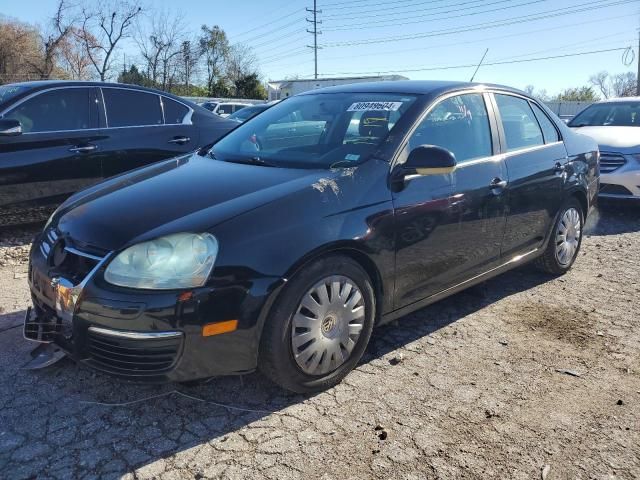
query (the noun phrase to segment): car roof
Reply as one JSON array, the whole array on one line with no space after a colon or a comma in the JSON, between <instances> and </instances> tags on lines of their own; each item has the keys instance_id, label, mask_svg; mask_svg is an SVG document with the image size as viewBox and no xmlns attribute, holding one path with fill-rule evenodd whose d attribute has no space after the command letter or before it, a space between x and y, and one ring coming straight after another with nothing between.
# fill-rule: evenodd
<instances>
[{"instance_id":1,"label":"car roof","mask_svg":"<svg viewBox=\"0 0 640 480\"><path fill-rule=\"evenodd\" d=\"M28 88L26 90L12 99L10 103L24 96L29 95L37 91L52 88L69 86L106 87L116 87L147 92L162 95L174 99L191 107L198 107L195 103L167 92L151 88L144 87L136 85L111 82L85 81L51 80L40 80L36 81L31 81L2 85L5 86L19 86Z\"/></svg>"},{"instance_id":2,"label":"car roof","mask_svg":"<svg viewBox=\"0 0 640 480\"><path fill-rule=\"evenodd\" d=\"M487 89L495 89L527 96L524 92L513 88L501 85L455 81L423 80L408 80L406 81L395 81L363 82L334 86L308 91L299 95L306 95L320 93L386 93L409 94L443 94L455 91L469 89L475 89L481 91Z\"/></svg>"},{"instance_id":3,"label":"car roof","mask_svg":"<svg viewBox=\"0 0 640 480\"><path fill-rule=\"evenodd\" d=\"M631 96L627 97L620 97L604 99L593 103L612 103L633 102L640 102L640 96Z\"/></svg>"}]
</instances>

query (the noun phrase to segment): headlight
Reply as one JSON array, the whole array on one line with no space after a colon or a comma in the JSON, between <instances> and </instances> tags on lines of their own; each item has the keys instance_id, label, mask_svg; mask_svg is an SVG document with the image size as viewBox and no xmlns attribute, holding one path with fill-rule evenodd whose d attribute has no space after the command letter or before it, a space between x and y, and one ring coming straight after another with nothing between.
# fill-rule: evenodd
<instances>
[{"instance_id":1,"label":"headlight","mask_svg":"<svg viewBox=\"0 0 640 480\"><path fill-rule=\"evenodd\" d=\"M180 233L158 238L132 246L121 252L109 263L104 276L105 280L114 285L144 289L172 289L198 287L204 285L213 267L218 251L218 243L215 237L208 233L200 234Z\"/></svg>"}]
</instances>

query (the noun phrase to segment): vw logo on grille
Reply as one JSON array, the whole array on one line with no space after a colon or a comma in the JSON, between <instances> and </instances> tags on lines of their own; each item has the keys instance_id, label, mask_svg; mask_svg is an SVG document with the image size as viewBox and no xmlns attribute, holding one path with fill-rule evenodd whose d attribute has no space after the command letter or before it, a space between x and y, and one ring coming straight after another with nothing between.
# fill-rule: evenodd
<instances>
[{"instance_id":1,"label":"vw logo on grille","mask_svg":"<svg viewBox=\"0 0 640 480\"><path fill-rule=\"evenodd\" d=\"M64 261L67 253L65 249L65 240L62 238L58 238L52 246L50 250L48 255L47 262L52 266L57 266L61 265Z\"/></svg>"}]
</instances>

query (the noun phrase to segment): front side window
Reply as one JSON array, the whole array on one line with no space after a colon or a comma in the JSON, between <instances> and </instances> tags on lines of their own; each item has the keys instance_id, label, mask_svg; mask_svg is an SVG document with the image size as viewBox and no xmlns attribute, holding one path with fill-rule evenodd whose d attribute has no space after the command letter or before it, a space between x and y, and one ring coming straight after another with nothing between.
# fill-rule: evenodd
<instances>
[{"instance_id":1,"label":"front side window","mask_svg":"<svg viewBox=\"0 0 640 480\"><path fill-rule=\"evenodd\" d=\"M457 162L490 156L492 155L492 141L488 115L482 94L464 94L443 100L434 107L420 124L409 139L409 146L410 150L422 145L434 145L442 147L453 153Z\"/></svg>"},{"instance_id":2,"label":"front side window","mask_svg":"<svg viewBox=\"0 0 640 480\"><path fill-rule=\"evenodd\" d=\"M533 110L542 130L545 142L546 143L551 143L556 142L560 140L557 129L552 122L538 105L532 103Z\"/></svg>"},{"instance_id":3,"label":"front side window","mask_svg":"<svg viewBox=\"0 0 640 480\"><path fill-rule=\"evenodd\" d=\"M618 102L608 102L591 105L573 118L568 125L571 127L596 126L640 126L640 102L636 101L622 101Z\"/></svg>"},{"instance_id":4,"label":"front side window","mask_svg":"<svg viewBox=\"0 0 640 480\"><path fill-rule=\"evenodd\" d=\"M6 114L3 118L19 120L21 124L23 133L30 133L60 131L79 130L91 128L91 107L89 89L83 88L66 88L45 92L27 100Z\"/></svg>"},{"instance_id":5,"label":"front side window","mask_svg":"<svg viewBox=\"0 0 640 480\"><path fill-rule=\"evenodd\" d=\"M165 124L179 124L183 123L183 121L189 110L186 106L168 98L164 97L162 100L164 109Z\"/></svg>"},{"instance_id":6,"label":"front side window","mask_svg":"<svg viewBox=\"0 0 640 480\"><path fill-rule=\"evenodd\" d=\"M522 98L509 95L496 94L495 97L502 123L506 142L506 150L511 151L540 145L544 145L543 135L528 101Z\"/></svg>"},{"instance_id":7,"label":"front side window","mask_svg":"<svg viewBox=\"0 0 640 480\"><path fill-rule=\"evenodd\" d=\"M108 127L148 126L153 125L161 125L163 121L159 95L154 94L130 90L111 88L102 88L106 109Z\"/></svg>"},{"instance_id":8,"label":"front side window","mask_svg":"<svg viewBox=\"0 0 640 480\"><path fill-rule=\"evenodd\" d=\"M329 93L296 96L277 104L241 125L214 145L212 152L216 159L248 163L257 160L270 165L295 168L317 168L344 167L360 163L366 160L381 146L398 120L407 112L416 100L416 95L374 93Z\"/></svg>"}]
</instances>

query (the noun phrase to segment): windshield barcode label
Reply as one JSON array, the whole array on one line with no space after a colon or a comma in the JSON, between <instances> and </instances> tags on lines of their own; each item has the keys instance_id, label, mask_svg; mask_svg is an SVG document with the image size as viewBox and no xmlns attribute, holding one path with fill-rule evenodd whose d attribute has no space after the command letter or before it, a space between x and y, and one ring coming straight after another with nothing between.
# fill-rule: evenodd
<instances>
[{"instance_id":1,"label":"windshield barcode label","mask_svg":"<svg viewBox=\"0 0 640 480\"><path fill-rule=\"evenodd\" d=\"M356 111L397 111L401 106L403 102L356 102L351 105L348 109L349 112Z\"/></svg>"}]
</instances>

